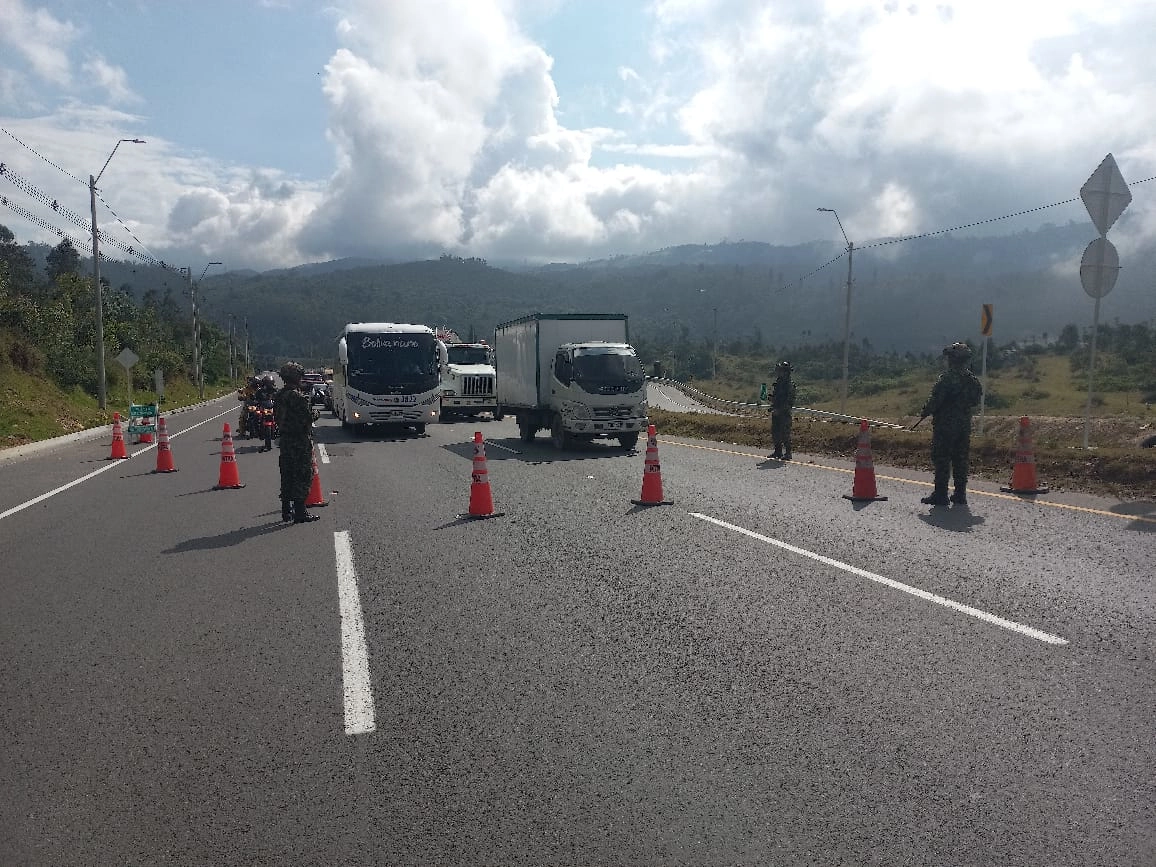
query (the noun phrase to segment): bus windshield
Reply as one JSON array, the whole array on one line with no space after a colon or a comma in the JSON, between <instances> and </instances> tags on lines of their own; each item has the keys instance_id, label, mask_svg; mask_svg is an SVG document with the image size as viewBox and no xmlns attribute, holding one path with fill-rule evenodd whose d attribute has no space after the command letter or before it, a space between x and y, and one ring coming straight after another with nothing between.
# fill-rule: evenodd
<instances>
[{"instance_id":1,"label":"bus windshield","mask_svg":"<svg viewBox=\"0 0 1156 867\"><path fill-rule=\"evenodd\" d=\"M432 334L412 333L387 333L381 334L351 333L346 336L348 352L348 386L372 394L410 394L426 392L436 388L439 381L439 363L436 339Z\"/></svg>"}]
</instances>

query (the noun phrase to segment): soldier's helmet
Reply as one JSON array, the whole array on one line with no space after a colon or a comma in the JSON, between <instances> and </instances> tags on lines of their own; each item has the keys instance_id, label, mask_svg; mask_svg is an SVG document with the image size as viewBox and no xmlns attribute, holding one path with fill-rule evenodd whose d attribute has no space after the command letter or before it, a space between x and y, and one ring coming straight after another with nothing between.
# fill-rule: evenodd
<instances>
[{"instance_id":1,"label":"soldier's helmet","mask_svg":"<svg viewBox=\"0 0 1156 867\"><path fill-rule=\"evenodd\" d=\"M962 364L968 362L972 356L972 351L968 344L961 342L957 342L948 346L943 349L943 355L948 359L949 363L956 364Z\"/></svg>"},{"instance_id":2,"label":"soldier's helmet","mask_svg":"<svg viewBox=\"0 0 1156 867\"><path fill-rule=\"evenodd\" d=\"M279 374L286 383L297 384L301 382L304 373L304 369L301 365L295 362L288 362L279 368Z\"/></svg>"},{"instance_id":3,"label":"soldier's helmet","mask_svg":"<svg viewBox=\"0 0 1156 867\"><path fill-rule=\"evenodd\" d=\"M776 372L790 372L794 369L790 362L785 360L780 360L776 365Z\"/></svg>"}]
</instances>

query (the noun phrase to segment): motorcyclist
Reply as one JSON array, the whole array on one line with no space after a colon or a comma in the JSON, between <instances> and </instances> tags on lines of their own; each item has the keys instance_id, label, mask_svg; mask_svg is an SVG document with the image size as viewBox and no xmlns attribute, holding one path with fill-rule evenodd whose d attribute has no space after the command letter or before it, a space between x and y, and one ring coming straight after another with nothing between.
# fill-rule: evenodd
<instances>
[{"instance_id":1,"label":"motorcyclist","mask_svg":"<svg viewBox=\"0 0 1156 867\"><path fill-rule=\"evenodd\" d=\"M257 392L260 386L261 378L255 375L249 378L245 386L238 390L238 399L242 403L236 429L239 436L248 436L248 430L246 425L248 408L256 398Z\"/></svg>"}]
</instances>

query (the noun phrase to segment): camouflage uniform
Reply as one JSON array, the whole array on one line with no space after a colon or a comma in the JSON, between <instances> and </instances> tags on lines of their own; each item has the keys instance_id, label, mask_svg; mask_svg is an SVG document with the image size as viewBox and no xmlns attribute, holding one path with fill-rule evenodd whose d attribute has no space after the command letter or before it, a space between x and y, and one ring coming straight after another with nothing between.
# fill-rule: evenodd
<instances>
[{"instance_id":1,"label":"camouflage uniform","mask_svg":"<svg viewBox=\"0 0 1156 867\"><path fill-rule=\"evenodd\" d=\"M965 344L958 343L944 349L950 368L938 378L921 412L922 417L932 416L932 433L931 455L934 471L934 491L930 496L922 498L922 502L934 505L946 505L949 501L947 493L949 477L953 478L955 490L949 500L961 505L966 504L972 414L982 395L982 387L978 378L965 366L971 355L971 349Z\"/></svg>"},{"instance_id":2,"label":"camouflage uniform","mask_svg":"<svg viewBox=\"0 0 1156 867\"><path fill-rule=\"evenodd\" d=\"M771 428L772 443L774 447L772 458L792 460L791 432L796 389L790 377L793 367L786 361L777 364L777 375L772 385L770 400Z\"/></svg>"},{"instance_id":3,"label":"camouflage uniform","mask_svg":"<svg viewBox=\"0 0 1156 867\"><path fill-rule=\"evenodd\" d=\"M280 449L279 462L281 481L282 516L285 521L292 519L298 523L315 520L316 516L306 514L304 503L312 483L313 467L313 448L312 431L313 415L308 398L300 389L300 375L287 364L281 372L286 384L277 394L274 410L280 433ZM293 504L294 514L290 516L289 503Z\"/></svg>"}]
</instances>

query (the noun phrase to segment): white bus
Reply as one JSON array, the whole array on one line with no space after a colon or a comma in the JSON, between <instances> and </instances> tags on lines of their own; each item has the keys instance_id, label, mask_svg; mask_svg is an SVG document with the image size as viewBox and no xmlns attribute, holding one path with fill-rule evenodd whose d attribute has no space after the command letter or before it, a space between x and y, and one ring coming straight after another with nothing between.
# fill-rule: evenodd
<instances>
[{"instance_id":1,"label":"white bus","mask_svg":"<svg viewBox=\"0 0 1156 867\"><path fill-rule=\"evenodd\" d=\"M440 413L441 376L447 362L446 348L431 328L421 325L389 323L351 323L344 327L338 340L332 387L333 411L344 427L358 430L369 424L408 426L423 434L427 423L437 423Z\"/></svg>"}]
</instances>

